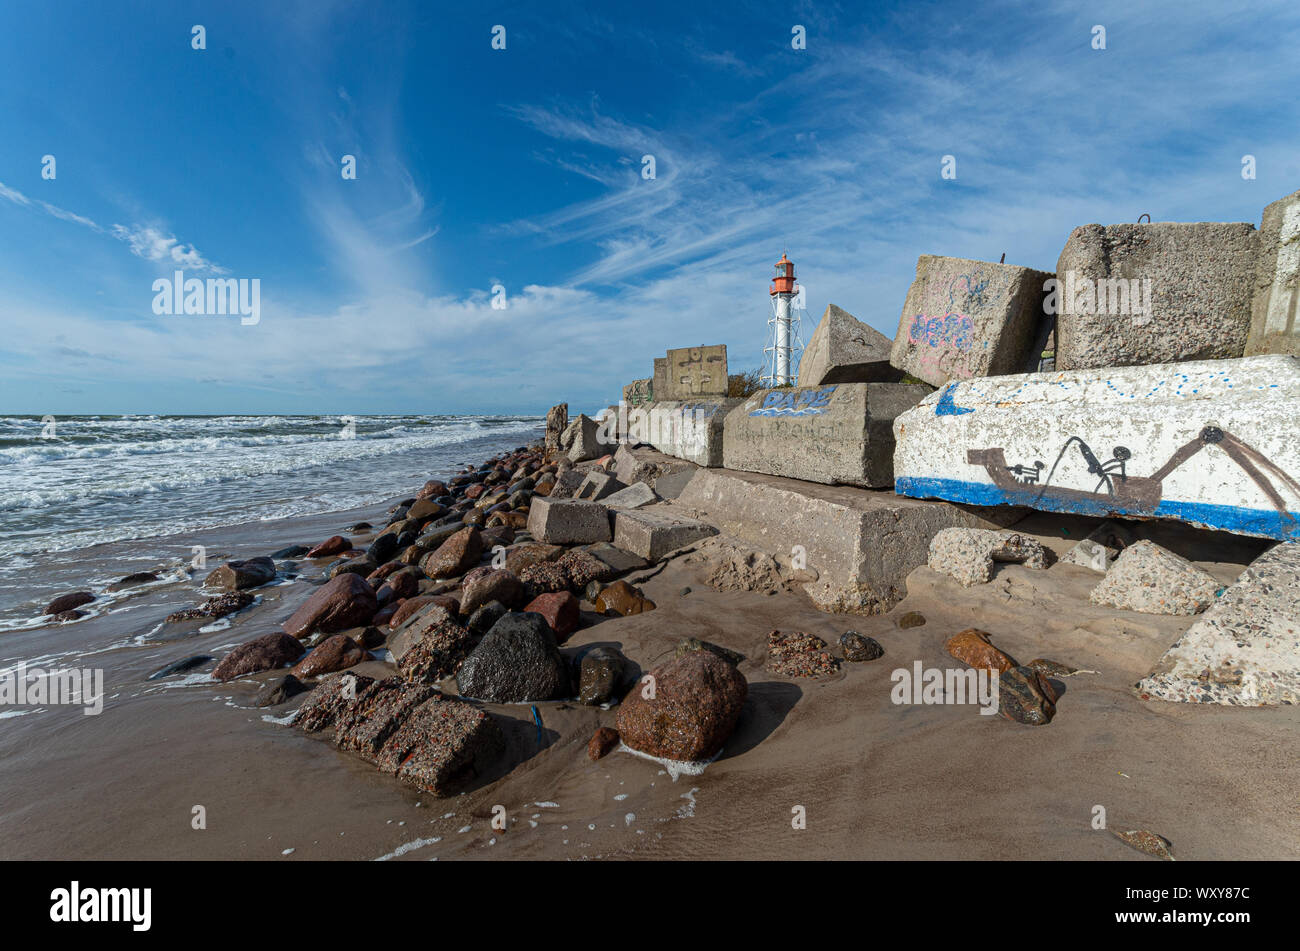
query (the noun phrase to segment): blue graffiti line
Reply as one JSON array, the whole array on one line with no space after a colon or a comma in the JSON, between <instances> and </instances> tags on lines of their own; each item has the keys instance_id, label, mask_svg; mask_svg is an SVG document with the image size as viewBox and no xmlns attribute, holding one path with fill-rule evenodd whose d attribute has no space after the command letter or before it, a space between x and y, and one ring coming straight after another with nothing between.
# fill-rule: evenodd
<instances>
[{"instance_id":1,"label":"blue graffiti line","mask_svg":"<svg viewBox=\"0 0 1300 951\"><path fill-rule=\"evenodd\" d=\"M830 400L836 389L834 385L818 388L786 389L777 389L769 391L764 397L760 408L750 412L748 416L799 416L820 414L829 406Z\"/></svg>"},{"instance_id":2,"label":"blue graffiti line","mask_svg":"<svg viewBox=\"0 0 1300 951\"><path fill-rule=\"evenodd\" d=\"M945 387L936 405L935 415L940 416L960 415L973 412L973 408L955 406L954 397L958 384L952 383Z\"/></svg>"},{"instance_id":3,"label":"blue graffiti line","mask_svg":"<svg viewBox=\"0 0 1300 951\"><path fill-rule=\"evenodd\" d=\"M915 344L938 348L946 344L950 344L960 351L968 351L972 347L973 326L969 317L952 310L942 316L927 316L923 314L915 315L909 329L909 339Z\"/></svg>"}]
</instances>

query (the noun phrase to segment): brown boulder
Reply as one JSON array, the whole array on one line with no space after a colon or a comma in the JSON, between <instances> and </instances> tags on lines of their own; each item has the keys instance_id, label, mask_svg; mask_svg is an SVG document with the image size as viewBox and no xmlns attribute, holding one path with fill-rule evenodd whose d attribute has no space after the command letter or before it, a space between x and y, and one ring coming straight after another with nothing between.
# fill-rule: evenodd
<instances>
[{"instance_id":1,"label":"brown boulder","mask_svg":"<svg viewBox=\"0 0 1300 951\"><path fill-rule=\"evenodd\" d=\"M577 628L580 618L579 600L568 591L539 594L523 608L523 612L534 612L542 615L556 636L557 643L563 641Z\"/></svg>"},{"instance_id":2,"label":"brown boulder","mask_svg":"<svg viewBox=\"0 0 1300 951\"><path fill-rule=\"evenodd\" d=\"M379 608L374 592L364 578L354 573L344 573L336 576L317 589L283 625L284 632L300 639L314 632L333 633L369 623Z\"/></svg>"},{"instance_id":3,"label":"brown boulder","mask_svg":"<svg viewBox=\"0 0 1300 951\"><path fill-rule=\"evenodd\" d=\"M280 668L298 659L304 652L302 645L294 638L282 633L274 632L247 642L233 649L214 669L212 677L223 682L245 674Z\"/></svg>"},{"instance_id":4,"label":"brown boulder","mask_svg":"<svg viewBox=\"0 0 1300 951\"><path fill-rule=\"evenodd\" d=\"M204 587L217 588L228 591L235 591L260 586L274 580L277 574L273 560L266 556L245 560L233 560L222 565L210 573L204 582Z\"/></svg>"},{"instance_id":5,"label":"brown boulder","mask_svg":"<svg viewBox=\"0 0 1300 951\"><path fill-rule=\"evenodd\" d=\"M453 534L434 551L425 556L419 565L429 578L445 578L463 574L476 565L482 552L482 542L478 529L472 526L468 526Z\"/></svg>"},{"instance_id":6,"label":"brown boulder","mask_svg":"<svg viewBox=\"0 0 1300 951\"><path fill-rule=\"evenodd\" d=\"M317 676L346 669L371 658L369 654L350 637L344 634L337 634L326 639L319 644L291 670L291 674L300 678Z\"/></svg>"},{"instance_id":7,"label":"brown boulder","mask_svg":"<svg viewBox=\"0 0 1300 951\"><path fill-rule=\"evenodd\" d=\"M504 567L518 575L533 565L554 561L564 554L562 546L538 543L520 545L507 551Z\"/></svg>"},{"instance_id":8,"label":"brown boulder","mask_svg":"<svg viewBox=\"0 0 1300 951\"><path fill-rule=\"evenodd\" d=\"M619 742L619 732L613 728L602 726L597 729L589 741L587 752L590 759L598 760L613 750Z\"/></svg>"},{"instance_id":9,"label":"brown boulder","mask_svg":"<svg viewBox=\"0 0 1300 951\"><path fill-rule=\"evenodd\" d=\"M89 592L84 591L67 594L59 597L50 602L43 613L48 615L69 612L80 606L95 601L95 596Z\"/></svg>"},{"instance_id":10,"label":"brown boulder","mask_svg":"<svg viewBox=\"0 0 1300 951\"><path fill-rule=\"evenodd\" d=\"M436 480L429 480L416 494L417 500L432 499L448 495L448 489L444 482Z\"/></svg>"},{"instance_id":11,"label":"brown boulder","mask_svg":"<svg viewBox=\"0 0 1300 951\"><path fill-rule=\"evenodd\" d=\"M1034 668L1018 666L999 674L998 685L999 712L1006 718L1030 725L1044 725L1050 722L1056 711L1055 703L1058 695L1046 676Z\"/></svg>"},{"instance_id":12,"label":"brown boulder","mask_svg":"<svg viewBox=\"0 0 1300 951\"><path fill-rule=\"evenodd\" d=\"M466 576L462 591L460 610L462 614L469 615L483 605L492 601L499 601L508 607L515 607L522 601L523 585L514 573L506 569L489 569L477 569Z\"/></svg>"},{"instance_id":13,"label":"brown boulder","mask_svg":"<svg viewBox=\"0 0 1300 951\"><path fill-rule=\"evenodd\" d=\"M337 555L351 548L351 543L341 535L335 535L317 545L308 551L305 557L310 558L319 558Z\"/></svg>"},{"instance_id":14,"label":"brown boulder","mask_svg":"<svg viewBox=\"0 0 1300 951\"><path fill-rule=\"evenodd\" d=\"M434 603L434 597L423 595L410 598L402 602L390 619L388 623L391 628L397 628L407 620L415 615L427 604Z\"/></svg>"},{"instance_id":15,"label":"brown boulder","mask_svg":"<svg viewBox=\"0 0 1300 951\"><path fill-rule=\"evenodd\" d=\"M596 611L605 615L612 612L622 616L626 616L643 613L655 609L655 603L645 598L634 588L625 581L620 580L602 589L595 602Z\"/></svg>"},{"instance_id":16,"label":"brown boulder","mask_svg":"<svg viewBox=\"0 0 1300 951\"><path fill-rule=\"evenodd\" d=\"M1005 672L1017 666L1017 662L1008 655L991 644L989 632L971 628L960 632L947 641L945 648L950 655L977 669Z\"/></svg>"},{"instance_id":17,"label":"brown boulder","mask_svg":"<svg viewBox=\"0 0 1300 951\"><path fill-rule=\"evenodd\" d=\"M710 652L694 650L651 670L649 683L643 678L634 685L619 707L616 725L623 743L649 755L682 761L708 760L719 752L737 724L747 693L747 681L735 668Z\"/></svg>"},{"instance_id":18,"label":"brown boulder","mask_svg":"<svg viewBox=\"0 0 1300 951\"><path fill-rule=\"evenodd\" d=\"M381 605L385 605L393 601L416 596L419 591L419 582L414 570L404 569L390 575L376 593L377 602Z\"/></svg>"}]
</instances>

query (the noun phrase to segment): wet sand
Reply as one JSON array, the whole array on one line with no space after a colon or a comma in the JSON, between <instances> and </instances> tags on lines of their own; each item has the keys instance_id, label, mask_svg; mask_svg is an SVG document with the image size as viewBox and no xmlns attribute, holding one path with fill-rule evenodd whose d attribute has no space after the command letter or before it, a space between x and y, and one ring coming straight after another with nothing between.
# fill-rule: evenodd
<instances>
[{"instance_id":1,"label":"wet sand","mask_svg":"<svg viewBox=\"0 0 1300 951\"><path fill-rule=\"evenodd\" d=\"M1043 572L1004 564L990 584L967 590L923 567L909 578L909 597L887 616L823 615L799 593L717 592L705 585L700 568L678 560L627 576L660 606L649 614L607 619L590 614L562 649L608 642L647 670L689 634L741 651L751 691L740 724L718 759L700 775L672 778L657 764L619 752L591 763L585 746L596 726L614 722L615 712L558 702L537 703L543 724L540 739L528 705L486 705L507 720L509 774L483 776L463 795L439 800L377 773L372 766L281 723L302 698L274 708L253 709L250 698L275 671L220 685L200 674L146 681L155 668L194 653L216 654L277 627L312 590L307 580L257 590L262 602L234 616L232 627L164 644L138 641L170 612L200 602L197 581L154 588L128 602L129 609L74 624L7 634L0 643L3 662L64 654L46 666L103 666L108 700L100 717L65 707L0 720L0 858L311 859L582 859L633 857L659 859L1093 859L1154 861L1091 827L1094 805L1105 806L1109 829L1147 828L1171 840L1178 860L1299 857L1300 820L1294 807L1300 764L1294 754L1300 712L1290 708L1238 709L1139 700L1131 686L1192 621L1097 609L1086 597L1100 575L1060 563ZM964 706L894 705L890 698L894 668L960 666L942 650L949 635L974 624L1021 661L1041 656L1100 673L1066 677L1056 717L1047 727L1029 727ZM887 654L820 680L779 678L762 670L767 632L774 628L807 630L834 644L847 628L878 638ZM210 559L265 554L290 544L316 542L359 520L384 522L384 505L351 512L201 533L168 542L207 545ZM1183 552L1229 583L1260 545L1189 532ZM1062 554L1083 531L1064 538L1057 523L1034 517L1018 526ZM895 620L908 610L924 613L927 624L902 631ZM507 809L508 830L491 828L496 805ZM807 829L791 828L795 806L806 809ZM195 805L205 807L206 829L192 828ZM372 661L357 672L388 672L389 665Z\"/></svg>"}]
</instances>

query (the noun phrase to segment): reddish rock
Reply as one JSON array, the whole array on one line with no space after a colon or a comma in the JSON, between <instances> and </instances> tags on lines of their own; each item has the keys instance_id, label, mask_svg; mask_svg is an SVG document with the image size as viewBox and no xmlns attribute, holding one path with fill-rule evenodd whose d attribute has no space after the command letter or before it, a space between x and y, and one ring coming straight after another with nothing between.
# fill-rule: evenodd
<instances>
[{"instance_id":1,"label":"reddish rock","mask_svg":"<svg viewBox=\"0 0 1300 951\"><path fill-rule=\"evenodd\" d=\"M52 614L56 615L67 612L95 600L95 596L89 592L84 591L67 594L59 597L50 602L43 613L48 615Z\"/></svg>"},{"instance_id":2,"label":"reddish rock","mask_svg":"<svg viewBox=\"0 0 1300 951\"><path fill-rule=\"evenodd\" d=\"M593 761L598 760L613 750L619 742L619 732L612 728L603 726L598 728L590 739L587 750L588 755Z\"/></svg>"},{"instance_id":3,"label":"reddish rock","mask_svg":"<svg viewBox=\"0 0 1300 951\"><path fill-rule=\"evenodd\" d=\"M523 569L519 576L521 581L525 584L527 591L533 594L564 591L568 589L570 584L567 574L553 562L544 562L531 565Z\"/></svg>"},{"instance_id":4,"label":"reddish rock","mask_svg":"<svg viewBox=\"0 0 1300 951\"><path fill-rule=\"evenodd\" d=\"M482 552L481 537L477 528L468 525L451 536L436 550L428 554L421 562L421 568L429 578L445 578L463 574L476 565Z\"/></svg>"},{"instance_id":5,"label":"reddish rock","mask_svg":"<svg viewBox=\"0 0 1300 951\"><path fill-rule=\"evenodd\" d=\"M564 550L561 546L538 543L531 543L512 548L507 551L504 567L519 575L526 569L533 565L557 560L564 554Z\"/></svg>"},{"instance_id":6,"label":"reddish rock","mask_svg":"<svg viewBox=\"0 0 1300 951\"><path fill-rule=\"evenodd\" d=\"M393 602L382 608L373 615L370 621L370 625L376 627L380 627L388 625L398 609L406 600L400 600Z\"/></svg>"},{"instance_id":7,"label":"reddish rock","mask_svg":"<svg viewBox=\"0 0 1300 951\"><path fill-rule=\"evenodd\" d=\"M972 628L959 632L947 641L945 648L950 655L974 668L1001 672L1006 672L1018 666L1016 661L990 643L990 633L980 630Z\"/></svg>"},{"instance_id":8,"label":"reddish rock","mask_svg":"<svg viewBox=\"0 0 1300 951\"><path fill-rule=\"evenodd\" d=\"M342 536L336 534L308 551L305 557L312 558L328 557L340 554L351 548L351 543Z\"/></svg>"},{"instance_id":9,"label":"reddish rock","mask_svg":"<svg viewBox=\"0 0 1300 951\"><path fill-rule=\"evenodd\" d=\"M769 633L766 669L777 674L794 677L809 677L824 676L838 672L840 661L829 652L825 640L805 632L783 632L775 630Z\"/></svg>"},{"instance_id":10,"label":"reddish rock","mask_svg":"<svg viewBox=\"0 0 1300 951\"><path fill-rule=\"evenodd\" d=\"M398 607L388 623L391 628L396 628L413 616L424 606L434 602L434 597L425 595L405 599Z\"/></svg>"},{"instance_id":11,"label":"reddish rock","mask_svg":"<svg viewBox=\"0 0 1300 951\"><path fill-rule=\"evenodd\" d=\"M255 596L247 591L235 591L207 599L200 607L175 612L167 616L166 621L170 623L207 618L220 618L244 608L253 603Z\"/></svg>"},{"instance_id":12,"label":"reddish rock","mask_svg":"<svg viewBox=\"0 0 1300 951\"><path fill-rule=\"evenodd\" d=\"M650 684L643 678L634 685L619 707L616 726L624 744L650 755L683 761L708 760L719 752L737 724L747 693L747 681L735 668L708 651L691 651L652 670Z\"/></svg>"},{"instance_id":13,"label":"reddish rock","mask_svg":"<svg viewBox=\"0 0 1300 951\"><path fill-rule=\"evenodd\" d=\"M1050 722L1056 711L1055 702L1058 697L1055 689L1041 672L1033 668L1017 666L999 674L998 685L999 713L1007 718L1031 725L1045 725Z\"/></svg>"},{"instance_id":14,"label":"reddish rock","mask_svg":"<svg viewBox=\"0 0 1300 951\"><path fill-rule=\"evenodd\" d=\"M464 493L464 497L473 500L477 500L487 488L481 483L468 486Z\"/></svg>"},{"instance_id":15,"label":"reddish rock","mask_svg":"<svg viewBox=\"0 0 1300 951\"><path fill-rule=\"evenodd\" d=\"M314 632L334 633L369 623L379 608L374 592L364 578L355 573L339 574L317 589L283 625L284 632L300 639Z\"/></svg>"},{"instance_id":16,"label":"reddish rock","mask_svg":"<svg viewBox=\"0 0 1300 951\"><path fill-rule=\"evenodd\" d=\"M246 560L233 560L222 565L210 573L203 583L205 587L234 591L260 586L274 580L276 576L276 568L273 560L268 557L259 557Z\"/></svg>"},{"instance_id":17,"label":"reddish rock","mask_svg":"<svg viewBox=\"0 0 1300 951\"><path fill-rule=\"evenodd\" d=\"M459 598L451 594L438 594L430 596L431 601L447 610L453 617L460 614L460 602Z\"/></svg>"},{"instance_id":18,"label":"reddish rock","mask_svg":"<svg viewBox=\"0 0 1300 951\"><path fill-rule=\"evenodd\" d=\"M449 494L447 486L443 482L436 480L429 480L416 494L417 500L431 499L441 497Z\"/></svg>"},{"instance_id":19,"label":"reddish rock","mask_svg":"<svg viewBox=\"0 0 1300 951\"><path fill-rule=\"evenodd\" d=\"M432 684L455 675L478 639L471 631L445 617L424 626L418 638L398 659L398 669L404 679L411 682Z\"/></svg>"},{"instance_id":20,"label":"reddish rock","mask_svg":"<svg viewBox=\"0 0 1300 951\"><path fill-rule=\"evenodd\" d=\"M546 620L556 637L557 642L562 642L577 628L580 618L579 600L569 591L545 593L537 596L523 608L523 612L533 612L541 614Z\"/></svg>"},{"instance_id":21,"label":"reddish rock","mask_svg":"<svg viewBox=\"0 0 1300 951\"><path fill-rule=\"evenodd\" d=\"M571 589L581 590L593 581L605 582L616 576L617 571L609 565L585 551L580 549L574 549L567 552L556 561L556 565L565 573Z\"/></svg>"},{"instance_id":22,"label":"reddish rock","mask_svg":"<svg viewBox=\"0 0 1300 951\"><path fill-rule=\"evenodd\" d=\"M382 581L387 579L391 575L405 567L401 562L395 561L390 561L380 566L366 576L366 580L371 581Z\"/></svg>"},{"instance_id":23,"label":"reddish rock","mask_svg":"<svg viewBox=\"0 0 1300 951\"><path fill-rule=\"evenodd\" d=\"M337 634L322 641L295 666L290 673L299 678L317 676L346 669L371 658L369 654L350 637L344 634Z\"/></svg>"},{"instance_id":24,"label":"reddish rock","mask_svg":"<svg viewBox=\"0 0 1300 951\"><path fill-rule=\"evenodd\" d=\"M302 645L294 638L282 633L274 632L247 642L233 649L218 665L213 672L213 678L223 682L245 674L280 668L297 660L304 652Z\"/></svg>"},{"instance_id":25,"label":"reddish rock","mask_svg":"<svg viewBox=\"0 0 1300 951\"><path fill-rule=\"evenodd\" d=\"M471 614L479 607L491 601L499 601L507 607L514 607L521 603L524 589L518 577L510 570L488 568L487 570L477 569L466 576L463 586L459 611L467 615Z\"/></svg>"},{"instance_id":26,"label":"reddish rock","mask_svg":"<svg viewBox=\"0 0 1300 951\"><path fill-rule=\"evenodd\" d=\"M622 616L626 616L643 613L655 609L655 603L645 598L634 588L625 581L618 581L601 590L595 602L595 607L598 612L605 614L612 612Z\"/></svg>"},{"instance_id":27,"label":"reddish rock","mask_svg":"<svg viewBox=\"0 0 1300 951\"><path fill-rule=\"evenodd\" d=\"M414 571L407 569L392 574L378 590L376 594L377 600L380 605L385 605L396 600L413 597L419 593L419 582Z\"/></svg>"}]
</instances>

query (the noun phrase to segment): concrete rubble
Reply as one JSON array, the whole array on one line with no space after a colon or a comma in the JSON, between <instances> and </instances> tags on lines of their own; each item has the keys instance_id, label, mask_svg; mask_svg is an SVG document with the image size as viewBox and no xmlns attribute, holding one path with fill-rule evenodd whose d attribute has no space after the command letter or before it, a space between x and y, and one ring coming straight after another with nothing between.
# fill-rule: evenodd
<instances>
[{"instance_id":1,"label":"concrete rubble","mask_svg":"<svg viewBox=\"0 0 1300 951\"><path fill-rule=\"evenodd\" d=\"M798 386L803 387L842 383L899 382L904 374L890 364L892 343L890 339L834 304L829 304L803 352L799 367Z\"/></svg>"},{"instance_id":2,"label":"concrete rubble","mask_svg":"<svg viewBox=\"0 0 1300 951\"><path fill-rule=\"evenodd\" d=\"M1263 212L1259 238L1259 250L1249 332L1246 342L1245 355L1250 356L1265 353L1282 353L1300 357L1300 190L1266 206Z\"/></svg>"}]
</instances>

